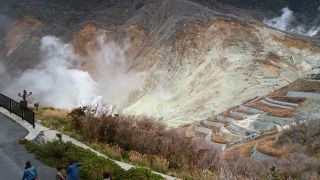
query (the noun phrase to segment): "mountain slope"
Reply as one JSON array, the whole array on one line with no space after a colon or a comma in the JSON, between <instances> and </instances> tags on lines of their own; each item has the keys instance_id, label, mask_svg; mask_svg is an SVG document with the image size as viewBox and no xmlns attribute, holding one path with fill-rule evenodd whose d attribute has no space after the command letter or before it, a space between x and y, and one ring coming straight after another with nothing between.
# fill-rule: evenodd
<instances>
[{"instance_id":1,"label":"mountain slope","mask_svg":"<svg viewBox=\"0 0 320 180\"><path fill-rule=\"evenodd\" d=\"M71 1L65 2L59 1L48 3L29 0L23 3L19 1L12 1L1 11L9 13L9 9L16 11L11 12L12 21L1 39L1 46L0 59L11 76L17 77L26 70L35 68L44 61L43 56L39 47L41 43L41 38L46 35L55 35L60 37L66 42L70 42L78 61L74 67L82 71L87 71L90 75L100 86L98 94L103 96L106 103L114 104L126 113L153 116L163 120L174 126L202 120L256 96L262 96L290 83L299 77L313 71L320 66L320 49L316 44L303 40L295 39L301 37L289 35L266 26L254 18L255 10L247 11L235 8L231 9L226 5L212 3L206 6L207 2L179 0L147 1L98 1L94 3ZM1 89L5 89L9 82L3 82ZM20 88L34 89L34 87L25 86ZM42 101L35 96L33 101ZM8 91L14 96L16 92Z\"/></svg>"}]
</instances>

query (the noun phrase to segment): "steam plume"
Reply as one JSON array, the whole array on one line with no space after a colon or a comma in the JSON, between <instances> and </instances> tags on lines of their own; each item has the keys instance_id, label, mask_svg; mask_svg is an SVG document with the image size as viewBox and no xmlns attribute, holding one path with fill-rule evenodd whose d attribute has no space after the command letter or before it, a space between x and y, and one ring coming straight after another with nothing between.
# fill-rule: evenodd
<instances>
[{"instance_id":1,"label":"steam plume","mask_svg":"<svg viewBox=\"0 0 320 180\"><path fill-rule=\"evenodd\" d=\"M30 98L34 101L36 101L43 105L45 105L69 109L81 105L84 101L88 101L97 95L97 84L90 76L88 72L85 72L75 68L78 64L80 58L74 54L72 46L69 44L65 44L57 38L52 36L46 36L42 38L41 43L40 51L42 55L42 63L32 69L26 71L18 78L14 80L15 84L11 85L9 92L17 92L26 89L33 92L33 94Z\"/></svg>"},{"instance_id":2,"label":"steam plume","mask_svg":"<svg viewBox=\"0 0 320 180\"><path fill-rule=\"evenodd\" d=\"M75 54L72 45L68 43L64 43L59 39L53 36L44 36L41 41L40 52L42 56L42 62L34 68L24 71L19 77L12 81L13 83L7 91L11 97L16 97L16 93L25 89L34 93L30 98L33 102L38 102L43 105L69 109L82 105L87 105L95 99L99 98L99 104L104 103L112 106L114 112L114 107L123 108L128 104L129 95L140 88L142 84L141 79L136 77L134 73L127 71L125 51L129 46L120 47L115 42L105 42L105 36L99 36L96 40L98 45L97 50L93 52L93 60L95 63L96 78L95 79L87 72L81 69L80 64L83 63L83 59ZM0 67L0 74L5 71Z\"/></svg>"},{"instance_id":3,"label":"steam plume","mask_svg":"<svg viewBox=\"0 0 320 180\"><path fill-rule=\"evenodd\" d=\"M281 10L282 12L282 16L267 20L264 20L264 23L269 25L280 30L289 32L296 33L309 36L313 36L317 35L320 31L320 25L319 27L316 23L312 26L311 27L300 23L300 25L297 21L294 15L294 12L290 10L290 9L286 7Z\"/></svg>"},{"instance_id":4,"label":"steam plume","mask_svg":"<svg viewBox=\"0 0 320 180\"><path fill-rule=\"evenodd\" d=\"M130 46L126 43L121 47L113 42L106 42L106 38L104 34L97 37L98 51L94 55L96 66L95 68L97 72L97 81L99 85L99 89L100 93L103 97L104 102L115 105L121 109L127 106L129 97L132 92L139 90L142 85L143 80L137 76L132 72L128 71L127 66L128 62L126 57L125 52Z\"/></svg>"}]
</instances>

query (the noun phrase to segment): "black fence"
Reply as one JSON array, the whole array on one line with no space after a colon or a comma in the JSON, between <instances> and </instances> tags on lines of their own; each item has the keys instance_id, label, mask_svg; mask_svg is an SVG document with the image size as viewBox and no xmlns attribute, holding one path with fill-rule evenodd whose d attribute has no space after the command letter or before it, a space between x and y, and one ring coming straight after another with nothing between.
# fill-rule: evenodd
<instances>
[{"instance_id":1,"label":"black fence","mask_svg":"<svg viewBox=\"0 0 320 180\"><path fill-rule=\"evenodd\" d=\"M24 120L25 120L33 126L34 129L35 125L35 116L33 111L24 106L10 98L2 94L0 94L0 107L4 107L3 108L8 110L10 113L14 113L16 115L20 117Z\"/></svg>"}]
</instances>

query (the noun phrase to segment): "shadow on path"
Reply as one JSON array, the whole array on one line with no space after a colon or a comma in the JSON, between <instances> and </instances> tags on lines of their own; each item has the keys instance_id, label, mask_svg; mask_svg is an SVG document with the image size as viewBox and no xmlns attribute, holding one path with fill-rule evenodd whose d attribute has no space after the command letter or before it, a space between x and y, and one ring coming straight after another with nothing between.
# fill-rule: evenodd
<instances>
[{"instance_id":1,"label":"shadow on path","mask_svg":"<svg viewBox=\"0 0 320 180\"><path fill-rule=\"evenodd\" d=\"M39 178L45 180L55 180L55 169L46 165L35 159L34 155L27 152L24 146L19 143L19 140L25 137L29 132L20 125L1 113L0 114L0 177L3 178L5 177L6 180L17 180L21 179L23 172L25 161L29 160L32 164L37 170L39 174Z\"/></svg>"}]
</instances>

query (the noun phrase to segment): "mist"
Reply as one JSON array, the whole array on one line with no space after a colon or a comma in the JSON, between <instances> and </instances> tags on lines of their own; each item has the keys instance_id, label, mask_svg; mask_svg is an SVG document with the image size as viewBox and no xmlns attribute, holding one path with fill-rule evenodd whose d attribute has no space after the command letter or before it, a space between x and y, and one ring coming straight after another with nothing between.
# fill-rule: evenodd
<instances>
[{"instance_id":1,"label":"mist","mask_svg":"<svg viewBox=\"0 0 320 180\"><path fill-rule=\"evenodd\" d=\"M264 23L275 28L280 29L280 30L289 32L296 33L308 36L316 36L320 31L320 24L319 26L316 20L318 19L315 19L311 25L306 25L301 23L297 21L295 15L294 17L294 12L289 9L289 8L286 7L281 10L282 11L282 15L281 16L270 19L268 19L264 20Z\"/></svg>"}]
</instances>

